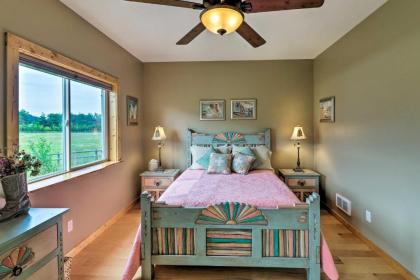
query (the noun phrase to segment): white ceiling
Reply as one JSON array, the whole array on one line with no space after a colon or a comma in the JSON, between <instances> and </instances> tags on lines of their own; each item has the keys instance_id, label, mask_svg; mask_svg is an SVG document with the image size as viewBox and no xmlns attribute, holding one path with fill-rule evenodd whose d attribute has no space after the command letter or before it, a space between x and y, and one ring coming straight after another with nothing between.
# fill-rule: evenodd
<instances>
[{"instance_id":1,"label":"white ceiling","mask_svg":"<svg viewBox=\"0 0 420 280\"><path fill-rule=\"evenodd\" d=\"M246 14L244 19L268 42L262 47L255 49L234 32L223 37L213 34L206 30L187 46L177 46L176 42L198 23L200 11L156 5L130 2L119 0L59 0L143 62L196 61L249 60L311 59L316 57L386 2L388 0L326 0L323 8L313 9L284 11L255 14Z\"/></svg>"}]
</instances>

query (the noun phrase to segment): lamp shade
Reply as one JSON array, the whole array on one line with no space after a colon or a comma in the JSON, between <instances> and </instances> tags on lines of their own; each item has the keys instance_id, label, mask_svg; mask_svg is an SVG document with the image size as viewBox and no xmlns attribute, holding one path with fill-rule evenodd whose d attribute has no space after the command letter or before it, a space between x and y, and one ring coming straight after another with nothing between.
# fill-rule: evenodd
<instances>
[{"instance_id":1,"label":"lamp shade","mask_svg":"<svg viewBox=\"0 0 420 280\"><path fill-rule=\"evenodd\" d=\"M157 127L156 127L153 135L152 140L159 141L161 141L166 140L166 136L164 130L164 128L160 126L159 126Z\"/></svg>"},{"instance_id":2,"label":"lamp shade","mask_svg":"<svg viewBox=\"0 0 420 280\"><path fill-rule=\"evenodd\" d=\"M302 126L296 126L295 128L294 126L293 133L290 139L293 140L297 141L298 140L302 140L306 139L306 137L304 133L303 128Z\"/></svg>"},{"instance_id":3,"label":"lamp shade","mask_svg":"<svg viewBox=\"0 0 420 280\"><path fill-rule=\"evenodd\" d=\"M225 5L217 5L204 11L201 15L201 21L206 28L210 31L214 33L222 35L231 33L235 31L239 28L243 21L244 17L241 11L233 7Z\"/></svg>"}]
</instances>

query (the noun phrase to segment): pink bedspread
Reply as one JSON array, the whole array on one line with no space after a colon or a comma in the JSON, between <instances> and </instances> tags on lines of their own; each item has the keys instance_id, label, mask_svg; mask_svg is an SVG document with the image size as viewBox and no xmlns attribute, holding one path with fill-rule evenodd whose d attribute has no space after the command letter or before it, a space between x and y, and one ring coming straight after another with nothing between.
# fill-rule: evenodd
<instances>
[{"instance_id":1,"label":"pink bedspread","mask_svg":"<svg viewBox=\"0 0 420 280\"><path fill-rule=\"evenodd\" d=\"M283 182L271 171L254 171L245 176L236 174L224 175L207 174L202 170L187 170L165 191L158 201L172 205L188 207L205 207L209 205L225 202L238 202L245 203L257 206L261 208L275 208L279 206L292 206L299 201ZM140 240L141 236L140 227L134 241L132 249L122 280L131 280L141 265L140 258ZM325 238L321 235L321 268L330 280L338 280L339 276L333 260L333 258Z\"/></svg>"},{"instance_id":2,"label":"pink bedspread","mask_svg":"<svg viewBox=\"0 0 420 280\"><path fill-rule=\"evenodd\" d=\"M266 170L258 170L250 172L247 176L236 174L227 175L217 174L208 174L203 170L187 170L167 189L159 199L158 202L164 202L169 205L173 205L187 207L205 207L216 204L226 202L239 202L257 206L261 208L276 208L279 206L292 206L300 201L290 190L272 171Z\"/></svg>"}]
</instances>

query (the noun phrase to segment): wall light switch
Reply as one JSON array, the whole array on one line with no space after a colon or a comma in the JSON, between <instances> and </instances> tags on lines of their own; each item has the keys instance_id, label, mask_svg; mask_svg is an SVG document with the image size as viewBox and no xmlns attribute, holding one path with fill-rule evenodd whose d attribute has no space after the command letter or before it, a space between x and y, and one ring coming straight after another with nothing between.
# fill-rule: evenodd
<instances>
[{"instance_id":1,"label":"wall light switch","mask_svg":"<svg viewBox=\"0 0 420 280\"><path fill-rule=\"evenodd\" d=\"M73 231L73 220L69 220L67 223L67 230L69 233Z\"/></svg>"},{"instance_id":2,"label":"wall light switch","mask_svg":"<svg viewBox=\"0 0 420 280\"><path fill-rule=\"evenodd\" d=\"M372 222L372 215L370 211L368 210L366 210L366 217L365 217L367 222L370 223Z\"/></svg>"}]
</instances>

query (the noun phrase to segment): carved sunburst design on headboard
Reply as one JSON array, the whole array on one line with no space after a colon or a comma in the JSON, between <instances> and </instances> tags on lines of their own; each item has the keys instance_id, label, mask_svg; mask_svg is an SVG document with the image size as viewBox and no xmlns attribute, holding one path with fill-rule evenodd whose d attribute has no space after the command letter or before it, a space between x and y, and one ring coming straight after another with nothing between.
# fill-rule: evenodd
<instances>
[{"instance_id":1,"label":"carved sunburst design on headboard","mask_svg":"<svg viewBox=\"0 0 420 280\"><path fill-rule=\"evenodd\" d=\"M244 136L238 133L234 132L226 132L224 133L220 133L214 136L213 143L220 144L246 144L246 141Z\"/></svg>"}]
</instances>

